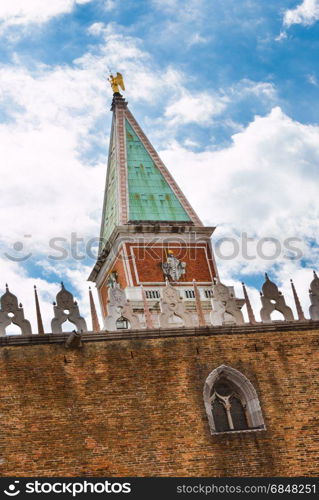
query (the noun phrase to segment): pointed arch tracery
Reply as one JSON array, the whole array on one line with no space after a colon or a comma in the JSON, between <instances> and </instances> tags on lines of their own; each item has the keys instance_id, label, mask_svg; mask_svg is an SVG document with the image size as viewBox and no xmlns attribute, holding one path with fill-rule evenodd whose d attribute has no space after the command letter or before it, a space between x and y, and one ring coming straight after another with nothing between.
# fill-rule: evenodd
<instances>
[{"instance_id":1,"label":"pointed arch tracery","mask_svg":"<svg viewBox=\"0 0 319 500\"><path fill-rule=\"evenodd\" d=\"M222 365L210 373L206 380L204 388L204 401L211 432L213 434L228 432L243 432L261 430L265 429L265 426L257 393L254 387L248 379L239 371L229 366Z\"/></svg>"}]
</instances>

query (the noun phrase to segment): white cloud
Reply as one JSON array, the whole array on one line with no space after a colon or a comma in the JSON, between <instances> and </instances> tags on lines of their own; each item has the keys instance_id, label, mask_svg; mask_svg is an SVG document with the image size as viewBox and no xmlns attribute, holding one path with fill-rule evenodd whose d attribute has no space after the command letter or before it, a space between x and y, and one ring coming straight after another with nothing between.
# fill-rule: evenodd
<instances>
[{"instance_id":1,"label":"white cloud","mask_svg":"<svg viewBox=\"0 0 319 500\"><path fill-rule=\"evenodd\" d=\"M193 148L197 148L201 145L195 141L191 140L193 139L187 138L186 138L183 143L183 145L186 147Z\"/></svg>"},{"instance_id":2,"label":"white cloud","mask_svg":"<svg viewBox=\"0 0 319 500\"><path fill-rule=\"evenodd\" d=\"M191 34L188 39L187 42L187 47L191 47L195 45L208 43L210 39L201 35L197 32L196 32L192 34Z\"/></svg>"},{"instance_id":3,"label":"white cloud","mask_svg":"<svg viewBox=\"0 0 319 500\"><path fill-rule=\"evenodd\" d=\"M175 10L178 8L180 0L152 0L152 4L155 8L162 9L166 10L167 8L170 12L171 10Z\"/></svg>"},{"instance_id":4,"label":"white cloud","mask_svg":"<svg viewBox=\"0 0 319 500\"><path fill-rule=\"evenodd\" d=\"M240 254L231 260L220 259L221 275L241 273L259 273L275 265L285 268L293 262L294 269L298 268L300 261L290 261L287 257L284 240L289 237L302 239L294 245L301 249L306 260L316 262L317 250L306 245L308 240L317 238L316 228L319 212L317 200L318 196L317 190L319 173L317 166L319 162L319 126L303 125L294 121L284 114L280 108L274 108L269 115L262 117L258 116L242 131L233 136L232 146L219 151L192 152L175 143L171 144L161 155L193 205L206 224L217 225L215 239L228 235L235 238L242 245L239 235L244 231L255 240L250 249L255 252L257 240L266 237L273 237L278 239L281 246L280 256L274 261L264 259L254 253L256 259L248 260ZM270 243L263 246L264 253L274 254L274 247Z\"/></svg>"},{"instance_id":5,"label":"white cloud","mask_svg":"<svg viewBox=\"0 0 319 500\"><path fill-rule=\"evenodd\" d=\"M91 35L98 36L102 34L105 30L105 24L102 22L96 22L89 26L87 30Z\"/></svg>"},{"instance_id":6,"label":"white cloud","mask_svg":"<svg viewBox=\"0 0 319 500\"><path fill-rule=\"evenodd\" d=\"M0 2L0 20L5 26L20 25L35 23L39 24L47 22L51 18L61 14L65 14L72 11L76 4L83 4L88 3L93 0L56 0L52 1L36 0L12 0L8 1L4 1Z\"/></svg>"},{"instance_id":7,"label":"white cloud","mask_svg":"<svg viewBox=\"0 0 319 500\"><path fill-rule=\"evenodd\" d=\"M191 123L195 123L199 125L208 125L212 123L215 117L219 115L231 104L242 100L253 95L257 97L259 101L264 101L268 103L275 102L277 95L276 90L273 84L268 82L257 82L247 79L243 79L231 87L226 89L218 94L214 94L206 92L199 92L196 94L192 94L180 85L178 88L179 93L167 106L164 113L166 124L176 126Z\"/></svg>"},{"instance_id":8,"label":"white cloud","mask_svg":"<svg viewBox=\"0 0 319 500\"><path fill-rule=\"evenodd\" d=\"M279 35L275 38L275 41L279 42L283 40L287 39L288 36L286 32L285 31L281 31Z\"/></svg>"},{"instance_id":9,"label":"white cloud","mask_svg":"<svg viewBox=\"0 0 319 500\"><path fill-rule=\"evenodd\" d=\"M0 99L3 103L3 109L7 109L9 121L0 125L0 155L7 160L2 166L2 176L0 204L0 224L6 228L6 241L20 240L24 234L32 234L31 244L36 248L55 236L67 237L74 230L86 235L98 234L96 215L100 208L102 192L96 193L94 187L100 184L104 178L105 166L97 164L93 167L81 160L80 154L85 152L90 145L99 139L99 134L95 137L90 137L90 130L105 108L106 97L102 79L96 79L96 75L85 69L56 68L52 70L45 67L33 75L21 67L8 67L0 69ZM8 213L12 222L8 225Z\"/></svg>"},{"instance_id":10,"label":"white cloud","mask_svg":"<svg viewBox=\"0 0 319 500\"><path fill-rule=\"evenodd\" d=\"M169 66L159 68L153 62L149 53L143 50L143 44L141 39L122 34L119 27L115 24L111 23L107 25L100 23L94 23L88 29L88 33L102 38L98 54L87 53L76 61L81 67L89 68L93 70L99 68L100 72L106 75L108 70L114 72L119 71L123 73L126 87L129 93L130 101L144 101L153 105L163 99L167 100L169 96L179 96L184 91L184 87L183 83L187 80L181 71ZM110 87L108 86L108 90L110 94Z\"/></svg>"},{"instance_id":11,"label":"white cloud","mask_svg":"<svg viewBox=\"0 0 319 500\"><path fill-rule=\"evenodd\" d=\"M121 35L113 26L93 25L91 33L102 36L101 43L95 54L89 52L74 62L72 66L54 67L34 63L32 70L27 70L17 56L13 64L0 67L0 103L4 118L0 126L0 156L6 160L1 163L0 208L0 224L2 228L2 251L20 259L22 252L12 250L14 242L21 241L24 245L23 254L33 252L32 260L25 263L28 269L30 263L42 266L42 289L52 289L46 285L54 274L58 281L66 276L72 281L84 303L87 299L87 278L90 269L84 267L82 262L70 258L61 262L50 261L47 256L56 254L48 245L51 238L62 237L67 239L66 245L69 250L71 232L76 232L78 237L90 238L98 236L99 231L106 166L107 140L105 133L105 122L110 126L111 114L108 110L112 95L111 89L106 80L106 66L111 63L113 68L126 68L127 82L131 101L146 100L153 103L163 95L172 95L166 89L174 89L177 93L182 79L177 70L153 68L148 54L141 49L139 40ZM3 272L3 276L31 310L33 280L16 264L16 272L9 275ZM90 148L104 148L101 158L95 153L94 162L85 159ZM52 293L45 307L45 317L49 319L52 314ZM3 266L11 269L10 261L3 260ZM19 282L22 277L24 281L23 287Z\"/></svg>"},{"instance_id":12,"label":"white cloud","mask_svg":"<svg viewBox=\"0 0 319 500\"><path fill-rule=\"evenodd\" d=\"M307 79L309 83L315 86L319 86L318 81L315 75L313 74L309 74L308 76L307 74Z\"/></svg>"},{"instance_id":13,"label":"white cloud","mask_svg":"<svg viewBox=\"0 0 319 500\"><path fill-rule=\"evenodd\" d=\"M145 101L150 104L161 102L161 106L165 108L165 123L173 125L192 123L207 124L211 123L213 117L219 115L231 101L237 101L252 94L264 101L274 101L276 97L276 90L273 84L268 82L258 82L247 79L243 79L233 86L218 93L200 91L193 93L187 89L188 83L195 77L185 75L180 70L168 65L160 68L153 63L149 53L143 50L142 39L121 34L120 27L113 23L105 24L98 22L91 25L88 29L89 34L102 38L98 55L87 53L76 61L81 66L92 70L98 68L100 73L106 73L108 68L112 71L119 71L124 74L126 86L129 93L130 101Z\"/></svg>"},{"instance_id":14,"label":"white cloud","mask_svg":"<svg viewBox=\"0 0 319 500\"><path fill-rule=\"evenodd\" d=\"M319 18L319 0L302 0L304 1L295 8L285 11L283 21L285 26L289 27L294 24L300 24L306 26L314 24Z\"/></svg>"},{"instance_id":15,"label":"white cloud","mask_svg":"<svg viewBox=\"0 0 319 500\"><path fill-rule=\"evenodd\" d=\"M261 99L265 99L269 101L274 101L277 96L276 88L272 83L268 82L256 82L246 78L241 80L227 90L227 94L234 99L239 99L248 96L254 95Z\"/></svg>"},{"instance_id":16,"label":"white cloud","mask_svg":"<svg viewBox=\"0 0 319 500\"><path fill-rule=\"evenodd\" d=\"M110 11L116 8L117 3L116 0L104 0L104 8L106 11Z\"/></svg>"},{"instance_id":17,"label":"white cloud","mask_svg":"<svg viewBox=\"0 0 319 500\"><path fill-rule=\"evenodd\" d=\"M214 247L222 237L232 238L228 245L223 244L221 251L222 256L216 256L221 279L229 284L234 284L234 276L258 275L268 270L285 295L289 306L295 309L289 279L294 279L305 313L308 318L309 299L308 289L312 276L311 267L317 268L319 259L317 224L319 215L318 200L319 127L298 123L284 114L280 108L275 108L267 116L258 116L242 131L234 135L232 145L219 151L192 152L175 142L170 144L167 149L161 152L162 157L186 195L206 225L218 225L213 237ZM300 259L291 260L287 251L287 238L298 238L289 244L301 251L308 268L302 269ZM259 319L260 302L257 291L252 288L250 292L257 319ZM277 258L267 259L257 252L258 241L264 255L272 257L279 250ZM246 232L251 241L246 244L241 232ZM262 242L262 238L276 238L277 242ZM232 255L238 246L238 251L230 260L225 259L226 255ZM238 282L236 286L238 295L243 296ZM243 250L247 246L247 255L254 259L246 259Z\"/></svg>"},{"instance_id":18,"label":"white cloud","mask_svg":"<svg viewBox=\"0 0 319 500\"><path fill-rule=\"evenodd\" d=\"M165 111L165 117L169 119L172 124L177 124L196 123L202 125L207 125L211 123L213 117L221 113L225 108L228 101L228 97L214 97L204 92L196 95L192 95L189 93L184 92L182 96L179 99L168 106Z\"/></svg>"},{"instance_id":19,"label":"white cloud","mask_svg":"<svg viewBox=\"0 0 319 500\"><path fill-rule=\"evenodd\" d=\"M188 12L192 12L196 13L199 9L199 4L201 4L203 0L188 0L186 3L182 0L151 0L152 5L157 9L169 13L178 13L184 14Z\"/></svg>"}]
</instances>

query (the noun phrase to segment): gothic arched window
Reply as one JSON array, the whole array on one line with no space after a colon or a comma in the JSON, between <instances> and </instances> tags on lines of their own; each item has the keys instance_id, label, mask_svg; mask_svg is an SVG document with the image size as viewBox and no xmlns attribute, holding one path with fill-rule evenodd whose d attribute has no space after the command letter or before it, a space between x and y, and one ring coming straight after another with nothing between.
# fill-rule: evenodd
<instances>
[{"instance_id":1,"label":"gothic arched window","mask_svg":"<svg viewBox=\"0 0 319 500\"><path fill-rule=\"evenodd\" d=\"M264 422L257 394L254 388L248 379L238 371L228 366L223 365L213 371L207 378L204 389L204 397L205 405L210 427L212 434L227 432L241 432L265 429Z\"/></svg>"}]
</instances>

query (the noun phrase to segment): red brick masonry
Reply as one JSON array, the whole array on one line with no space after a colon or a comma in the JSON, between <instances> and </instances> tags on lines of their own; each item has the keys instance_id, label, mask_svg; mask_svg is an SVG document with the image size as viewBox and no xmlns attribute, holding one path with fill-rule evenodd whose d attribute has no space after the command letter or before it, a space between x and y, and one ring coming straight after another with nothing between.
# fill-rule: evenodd
<instances>
[{"instance_id":1,"label":"red brick masonry","mask_svg":"<svg viewBox=\"0 0 319 500\"><path fill-rule=\"evenodd\" d=\"M85 334L82 349L73 350L63 347L67 334L0 339L0 368L2 377L0 403L1 425L0 458L0 472L2 476L102 476L106 475L117 476L317 476L319 452L319 382L319 322L298 322L269 325L173 330L159 330L118 334ZM241 371L252 382L258 393L266 425L267 431L215 436L210 435L202 397L204 382L210 372L223 363Z\"/></svg>"}]
</instances>

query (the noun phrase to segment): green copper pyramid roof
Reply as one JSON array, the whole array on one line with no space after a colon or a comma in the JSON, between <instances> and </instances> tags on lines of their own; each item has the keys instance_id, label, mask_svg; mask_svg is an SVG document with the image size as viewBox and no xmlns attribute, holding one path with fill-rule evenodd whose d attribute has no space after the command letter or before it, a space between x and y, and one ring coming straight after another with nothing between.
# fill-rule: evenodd
<instances>
[{"instance_id":1,"label":"green copper pyramid roof","mask_svg":"<svg viewBox=\"0 0 319 500\"><path fill-rule=\"evenodd\" d=\"M175 194L172 190L162 174L156 166L139 138L126 119L126 137L128 184L129 208L129 221L190 221L190 218Z\"/></svg>"},{"instance_id":2,"label":"green copper pyramid roof","mask_svg":"<svg viewBox=\"0 0 319 500\"><path fill-rule=\"evenodd\" d=\"M118 221L118 198L117 194L118 190L118 174L116 162L116 152L115 135L113 132L110 143L109 160L109 167L107 173L106 188L104 196L104 203L101 233L101 237L105 242L110 236ZM100 249L104 246L101 241Z\"/></svg>"}]
</instances>

